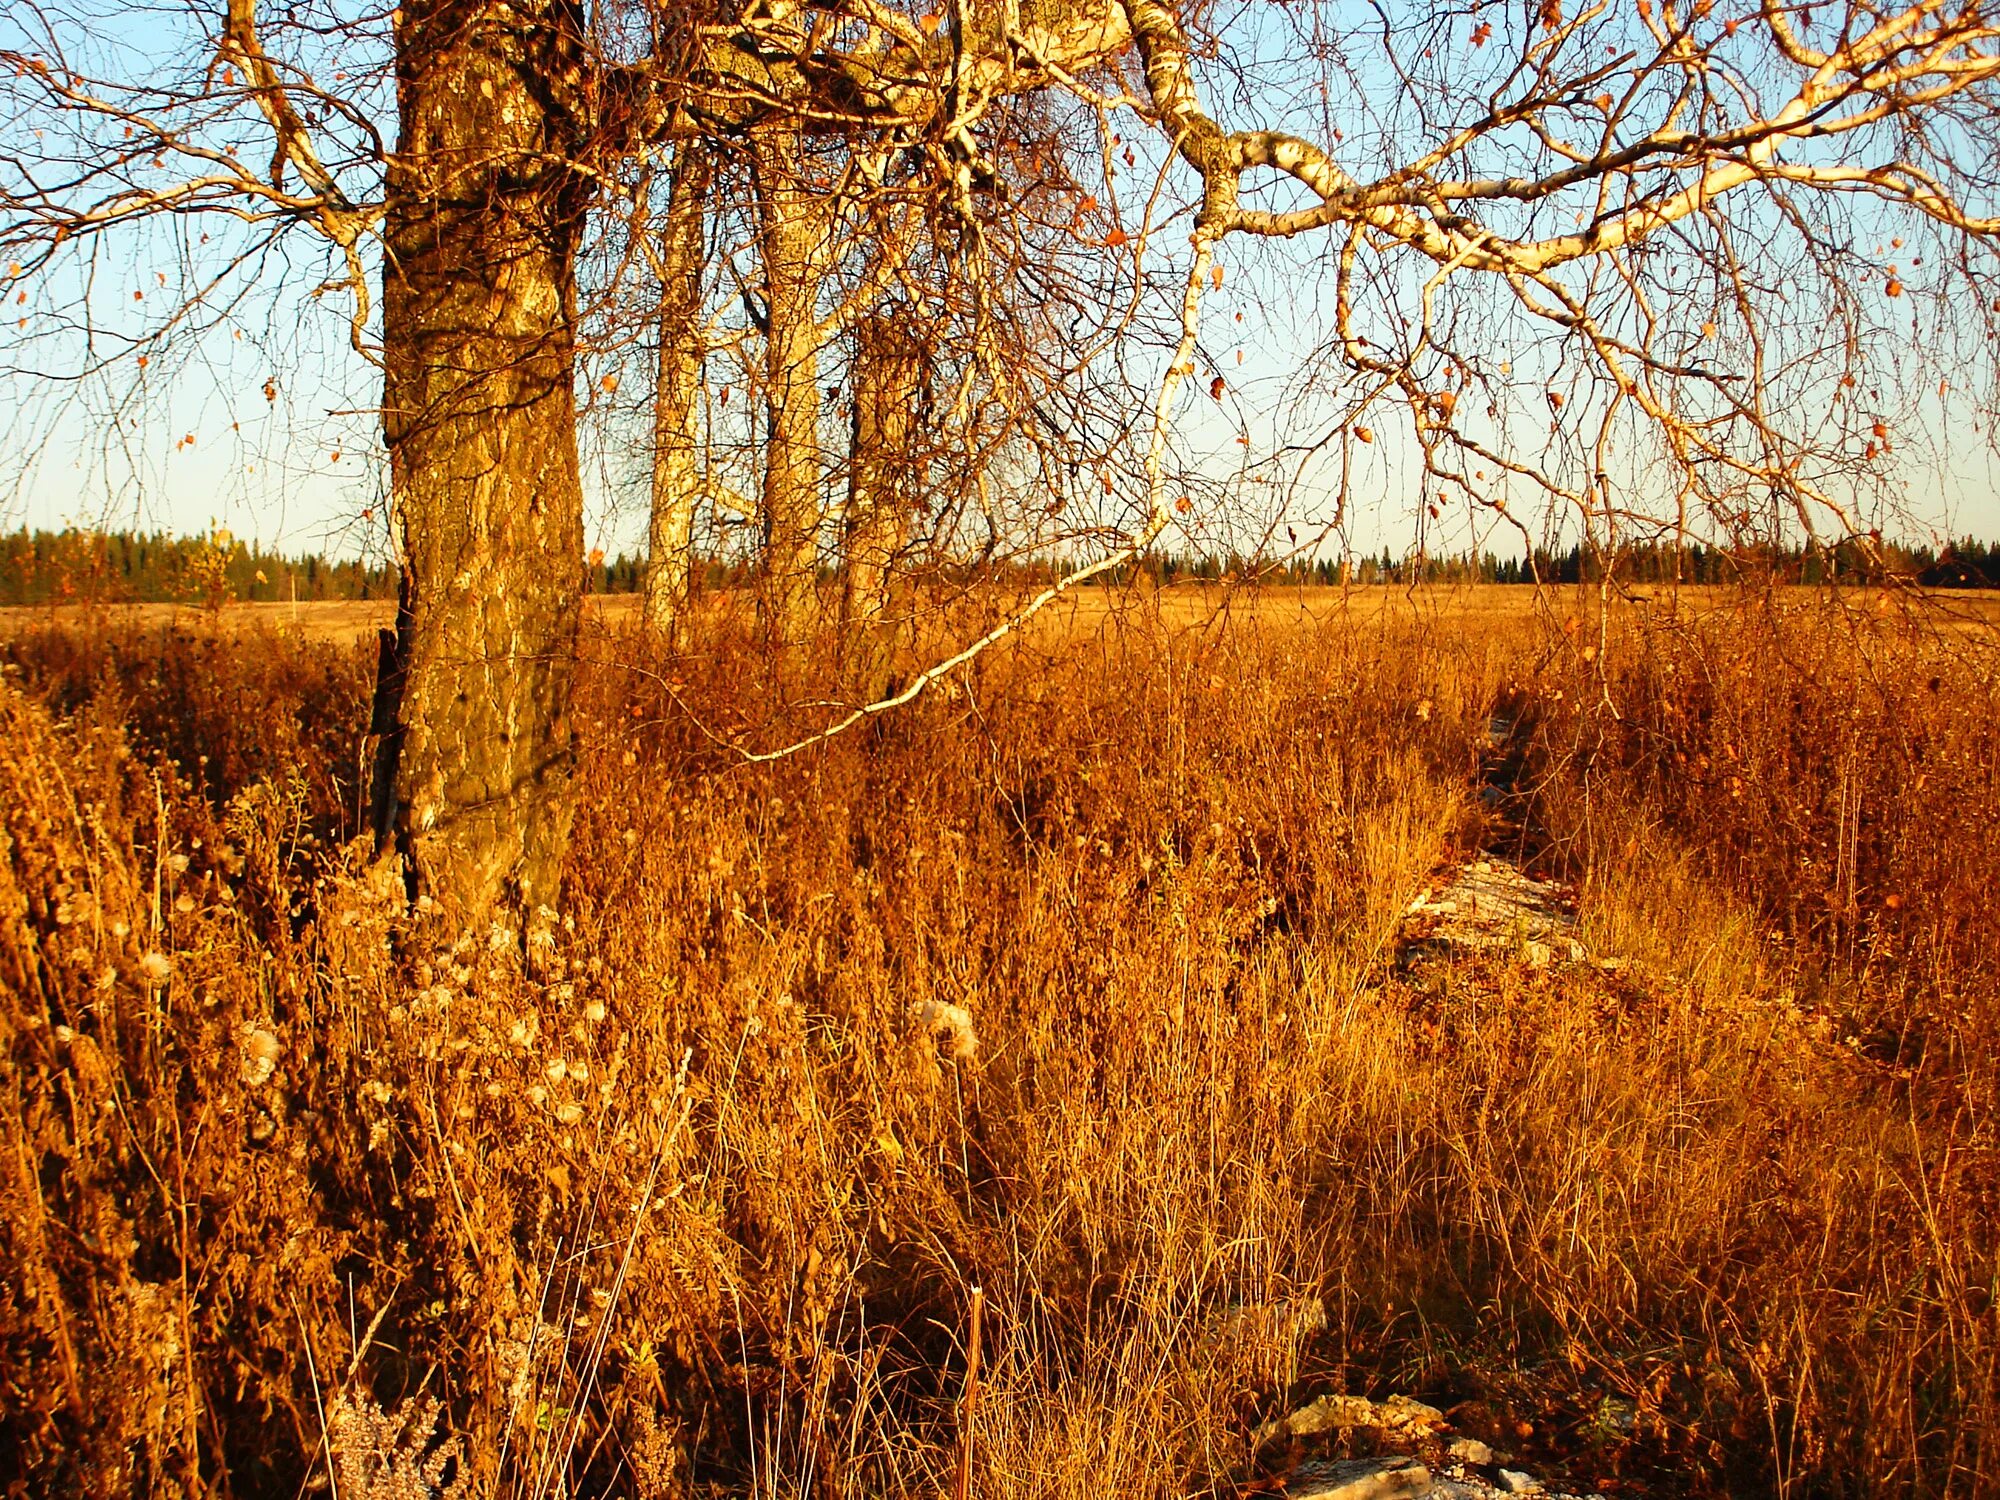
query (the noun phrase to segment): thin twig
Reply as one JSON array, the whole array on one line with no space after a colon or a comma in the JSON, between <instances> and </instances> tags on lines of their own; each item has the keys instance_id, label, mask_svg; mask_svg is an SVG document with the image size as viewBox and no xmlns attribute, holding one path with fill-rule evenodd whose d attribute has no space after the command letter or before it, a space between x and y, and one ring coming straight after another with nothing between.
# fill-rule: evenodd
<instances>
[{"instance_id":1,"label":"thin twig","mask_svg":"<svg viewBox=\"0 0 2000 1500\"><path fill-rule=\"evenodd\" d=\"M971 1289L971 1296L966 1371L958 1427L959 1450L954 1500L970 1500L974 1449L973 1423L978 1387L982 1332L983 1288L976 1285Z\"/></svg>"}]
</instances>

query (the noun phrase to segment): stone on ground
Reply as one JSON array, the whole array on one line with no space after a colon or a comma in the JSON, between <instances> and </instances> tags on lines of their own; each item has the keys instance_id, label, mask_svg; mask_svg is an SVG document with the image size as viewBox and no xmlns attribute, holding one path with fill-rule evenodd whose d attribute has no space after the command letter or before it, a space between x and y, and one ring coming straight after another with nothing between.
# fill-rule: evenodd
<instances>
[{"instance_id":1,"label":"stone on ground","mask_svg":"<svg viewBox=\"0 0 2000 1500\"><path fill-rule=\"evenodd\" d=\"M1463 952L1518 951L1533 967L1544 967L1558 959L1578 962L1586 953L1576 935L1577 919L1561 886L1531 877L1510 861L1490 853L1449 874L1417 897L1406 910L1402 935L1405 946Z\"/></svg>"},{"instance_id":2,"label":"stone on ground","mask_svg":"<svg viewBox=\"0 0 2000 1500\"><path fill-rule=\"evenodd\" d=\"M1346 1460L1301 1466L1287 1485L1289 1500L1421 1500L1435 1493L1431 1473L1415 1459L1399 1456Z\"/></svg>"}]
</instances>

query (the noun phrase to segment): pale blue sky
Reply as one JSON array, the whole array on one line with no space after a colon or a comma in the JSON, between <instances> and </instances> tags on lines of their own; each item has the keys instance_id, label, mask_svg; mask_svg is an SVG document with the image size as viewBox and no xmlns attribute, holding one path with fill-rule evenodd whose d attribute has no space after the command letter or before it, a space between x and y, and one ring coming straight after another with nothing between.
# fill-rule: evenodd
<instances>
[{"instance_id":1,"label":"pale blue sky","mask_svg":"<svg viewBox=\"0 0 2000 1500\"><path fill-rule=\"evenodd\" d=\"M321 242L296 229L250 252L256 235L209 216L152 221L7 287L7 320L0 324L0 523L202 529L213 522L284 548L346 552L385 535L375 369L347 344L345 293L316 294L340 269ZM1345 387L1315 388L1315 352L1329 336L1331 289L1327 236L1282 243L1231 241L1220 252L1230 273L1203 315L1204 354L1230 385L1220 406L1206 398L1207 363L1182 419L1182 460L1225 492L1244 464L1321 436L1336 420ZM1339 123L1343 161L1366 176L1415 106L1363 57L1325 94L1283 27L1246 7L1223 30L1237 54L1227 62L1255 81L1258 117L1326 140ZM1962 395L1940 400L1890 392L1901 432L1930 431L1934 442L1906 441L1901 503L1922 532L2000 534L2000 503L1990 445ZM214 13L192 6L120 8L70 36L79 62L162 86L200 66ZM1416 530L1408 424L1385 411L1371 421L1381 440L1355 450L1348 538L1358 551L1404 550ZM1493 353L1517 346L1515 386L1479 432L1517 458L1536 460L1548 437L1531 401L1565 369L1518 317L1494 316L1489 331ZM627 462L599 445L586 461L592 540L612 551L637 547L644 520L611 483ZM323 78L342 69L376 78L364 96L373 119L387 118L379 30L340 34L293 61ZM1295 461L1258 470L1294 496L1287 519L1308 536L1329 517L1327 464ZM1500 51L1468 49L1447 14L1412 5L1400 14L1420 42L1436 41L1438 69L1499 66ZM1428 541L1435 552L1484 538L1499 551L1514 551L1514 533L1459 509L1447 511ZM1124 132L1143 154L1118 187L1127 212L1137 214L1150 187L1159 144L1127 118ZM241 118L208 123L205 139L238 141L253 160L260 132ZM0 47L39 50L27 16L0 20ZM1213 106L1226 124L1245 124L1250 108L1231 89L1213 86ZM47 124L18 113L0 120L0 148L25 149L24 131ZM1540 230L1567 211L1555 202L1508 227ZM1906 383L1927 391L1935 373L1914 357ZM372 168L357 160L350 174L358 192L371 192ZM1273 484L1238 489L1267 511ZM1135 369L1157 369L1157 349L1135 352ZM1188 174L1176 168L1167 201L1189 189ZM1396 303L1414 307L1414 285L1403 285ZM589 364L580 383L590 390L601 370ZM1626 461L1642 467L1644 448L1633 444ZM117 151L116 134L87 146Z\"/></svg>"}]
</instances>

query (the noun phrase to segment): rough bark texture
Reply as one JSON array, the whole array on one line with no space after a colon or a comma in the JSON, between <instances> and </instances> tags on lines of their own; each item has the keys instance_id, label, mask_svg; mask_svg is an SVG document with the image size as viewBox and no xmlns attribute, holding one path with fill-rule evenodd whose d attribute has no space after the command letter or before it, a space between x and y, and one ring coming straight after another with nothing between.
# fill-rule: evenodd
<instances>
[{"instance_id":1,"label":"rough bark texture","mask_svg":"<svg viewBox=\"0 0 2000 1500\"><path fill-rule=\"evenodd\" d=\"M576 13L552 0L407 0L397 34L401 142L389 176L384 317L385 431L406 562L395 666L401 687L392 711L399 741L386 834L409 857L415 879L460 925L482 924L504 901L518 901L528 918L555 900L570 819L571 733L567 710L578 622L582 533L573 385L573 267L585 196L569 163L581 157L587 133L573 110L580 67Z\"/></svg>"},{"instance_id":2,"label":"rough bark texture","mask_svg":"<svg viewBox=\"0 0 2000 1500\"><path fill-rule=\"evenodd\" d=\"M821 333L814 313L821 273L821 204L800 180L800 136L795 126L763 127L753 138L757 206L765 274L767 328L764 396L768 423L762 502L764 533L763 607L767 627L782 640L798 640L811 629L817 614L816 578L821 524L818 359Z\"/></svg>"},{"instance_id":3,"label":"rough bark texture","mask_svg":"<svg viewBox=\"0 0 2000 1500\"><path fill-rule=\"evenodd\" d=\"M659 336L648 562L644 606L648 625L670 636L684 614L690 597L693 517L701 480L697 423L703 352L699 327L700 293L704 267L704 210L711 170L709 154L699 143L687 142L678 147L666 215L658 245L660 275Z\"/></svg>"},{"instance_id":4,"label":"rough bark texture","mask_svg":"<svg viewBox=\"0 0 2000 1500\"><path fill-rule=\"evenodd\" d=\"M400 134L387 179L384 288L385 434L407 562L397 632L382 674L377 832L409 858L413 879L463 925L477 925L511 899L530 917L555 901L570 821L571 736L567 710L580 605L582 526L574 415L574 262L591 183L591 148L636 150L640 135L669 130L659 105L669 81L646 69L591 72L575 0L407 0L396 20ZM817 353L825 335L813 316L826 240L821 198L803 183L796 127L750 127L759 180L759 227L767 273L769 446L763 493L766 620L794 640L814 623L821 514ZM871 63L841 87L859 106L924 114L949 41L941 36L885 74ZM1101 55L1125 34L1118 6L1085 0L1090 16L1073 18L1058 0L1059 20L1025 19L1041 56ZM1005 87L1016 70L1007 49L980 65ZM724 76L764 54L724 45ZM662 557L679 551L681 517L670 514ZM668 442L666 463L677 464L687 445ZM596 109L611 114L598 140Z\"/></svg>"},{"instance_id":5,"label":"rough bark texture","mask_svg":"<svg viewBox=\"0 0 2000 1500\"><path fill-rule=\"evenodd\" d=\"M888 311L863 319L856 328L854 399L848 491L843 526L842 622L846 628L860 691L869 698L882 695L898 631L898 612L892 599L897 559L906 546L923 468L917 449L925 360L924 343L907 312Z\"/></svg>"}]
</instances>

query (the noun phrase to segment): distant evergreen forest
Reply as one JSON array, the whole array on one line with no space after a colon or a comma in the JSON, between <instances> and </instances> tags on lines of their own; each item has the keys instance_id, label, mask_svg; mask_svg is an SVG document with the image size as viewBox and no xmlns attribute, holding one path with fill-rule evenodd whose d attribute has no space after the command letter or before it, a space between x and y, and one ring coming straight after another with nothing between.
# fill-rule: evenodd
<instances>
[{"instance_id":1,"label":"distant evergreen forest","mask_svg":"<svg viewBox=\"0 0 2000 1500\"><path fill-rule=\"evenodd\" d=\"M1941 588L2000 588L2000 546L1968 538L1943 548L1880 543L1881 563L1871 561L1851 542L1824 549L1727 549L1691 543L1679 549L1655 545L1626 549L1609 561L1615 578L1634 584L1684 583L1719 584L1769 578L1784 584L1870 583L1893 577ZM1603 580L1605 560L1574 545L1564 552L1538 549L1529 557L1501 557L1491 552L1395 557L1390 551L1349 560L1346 581L1357 584L1570 584ZM1255 576L1266 583L1336 585L1343 581L1340 559L1315 558L1263 564L1235 553L1223 558L1154 554L1115 574L1120 582L1139 575L1160 583Z\"/></svg>"},{"instance_id":2,"label":"distant evergreen forest","mask_svg":"<svg viewBox=\"0 0 2000 1500\"><path fill-rule=\"evenodd\" d=\"M397 592L397 572L387 561L330 560L314 554L284 555L220 529L204 535L40 529L0 535L0 606L75 603L175 603L211 606L234 602L393 600ZM608 560L599 551L579 562L589 593L637 593L643 582L644 557L622 555ZM743 565L709 560L704 577L710 587L723 587L744 577Z\"/></svg>"},{"instance_id":3,"label":"distant evergreen forest","mask_svg":"<svg viewBox=\"0 0 2000 1500\"><path fill-rule=\"evenodd\" d=\"M174 536L162 533L23 530L0 538L0 606L95 602L217 604L242 601L394 599L396 574L387 565L350 559L330 561L314 555L285 557L220 530L204 536Z\"/></svg>"},{"instance_id":4,"label":"distant evergreen forest","mask_svg":"<svg viewBox=\"0 0 2000 1500\"><path fill-rule=\"evenodd\" d=\"M282 555L219 530L203 536L73 530L22 530L0 538L0 606L76 603L178 603L215 607L226 603L394 599L397 574L386 562ZM1709 585L1765 577L1792 583L1875 583L1885 573L1933 587L2000 588L2000 545L1967 538L1943 548L1882 544L1887 569L1872 564L1850 543L1823 550L1739 551L1691 544L1681 549L1655 545L1619 553L1613 564L1618 579L1641 585L1673 580ZM1349 560L1346 581L1358 584L1500 584L1596 582L1604 572L1600 558L1574 547L1562 552L1536 550L1531 559L1484 554L1367 556ZM1154 553L1104 577L1112 587L1141 579L1154 584L1256 576L1267 583L1337 585L1343 580L1340 561L1324 558L1263 564L1236 554L1222 557ZM579 562L588 591L601 594L636 593L643 581L643 557L593 555ZM741 581L743 564L712 559L703 568L710 588ZM1017 581L1030 584L1056 575L1053 562L1016 565Z\"/></svg>"}]
</instances>

